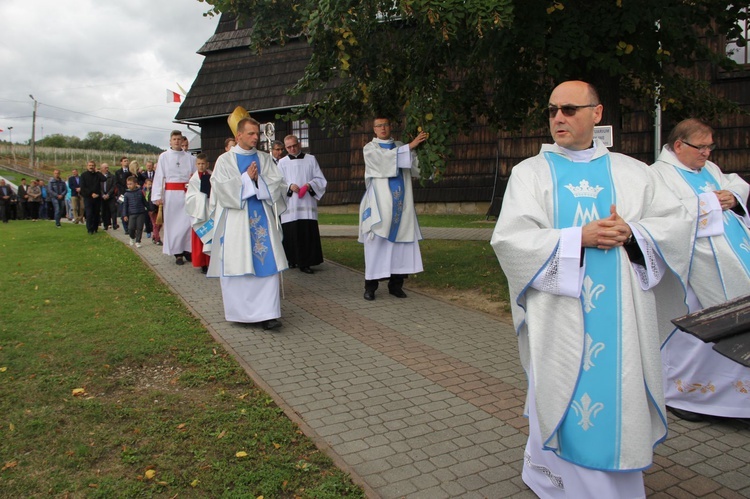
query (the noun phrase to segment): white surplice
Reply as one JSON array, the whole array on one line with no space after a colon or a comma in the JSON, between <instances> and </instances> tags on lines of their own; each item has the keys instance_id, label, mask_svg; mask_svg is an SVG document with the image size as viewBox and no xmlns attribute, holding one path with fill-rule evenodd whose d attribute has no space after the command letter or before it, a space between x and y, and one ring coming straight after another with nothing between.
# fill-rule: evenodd
<instances>
[{"instance_id":1,"label":"white surplice","mask_svg":"<svg viewBox=\"0 0 750 499\"><path fill-rule=\"evenodd\" d=\"M162 227L161 238L163 242L163 253L169 255L178 255L186 251L191 252L191 221L189 216L185 211L185 190L165 190L166 183L179 183L186 185L196 170L195 157L185 151L169 149L160 155L157 163L153 181L151 201L163 200L163 216L164 222Z\"/></svg>"},{"instance_id":2,"label":"white surplice","mask_svg":"<svg viewBox=\"0 0 750 499\"><path fill-rule=\"evenodd\" d=\"M748 243L744 251L750 251L750 220L746 204L750 190L749 184L736 174L724 174L717 165L709 161L704 167L718 183L712 190L698 195L682 176L681 171L689 175L695 172L680 162L673 152L665 147L653 167L681 200L698 225L689 277L690 312L720 304L732 299L750 294L750 277L724 236L724 224L721 206L713 190L732 191L745 216L729 214L742 222ZM717 416L746 418L750 417L750 369L712 350L713 343L706 343L685 332L676 331L662 347L664 366L666 405L692 412Z\"/></svg>"},{"instance_id":3,"label":"white surplice","mask_svg":"<svg viewBox=\"0 0 750 499\"><path fill-rule=\"evenodd\" d=\"M629 490L642 490L641 470L651 465L654 445L666 438L666 432L659 348L661 339L674 329L669 320L686 312L682 282L687 278L689 257L684 241L691 241L693 227L683 207L646 165L624 155L610 153L598 139L588 161L609 155L612 185L615 190L617 212L632 228L645 259L645 267L631 264L624 248L615 248L620 264L620 320L622 324L622 365L626 366L618 387L623 401L620 416L622 434L619 471L596 471L561 459L541 446L559 447L556 430L567 413L584 363L585 339L580 293L585 261L581 264L581 227L556 228L554 202L556 189L549 164L543 153L559 154L573 161L583 161L579 156L556 145L544 145L540 154L517 165L512 171L491 243L508 279L514 323L517 330L521 360L531 382L526 406L534 405L534 419L530 421L530 436L524 468L524 480L541 497L616 497L626 475ZM574 490L555 488L561 495L537 487L551 476L558 477L562 488L567 477Z\"/></svg>"},{"instance_id":4,"label":"white surplice","mask_svg":"<svg viewBox=\"0 0 750 499\"><path fill-rule=\"evenodd\" d=\"M365 183L366 191L360 204L359 217L359 241L365 245L365 279L370 280L381 279L397 274L411 274L424 271L418 241L422 239L414 205L412 186L412 177L419 175L417 154L407 146L399 141L374 139L363 148L365 167ZM389 179L401 174L404 184L403 201L403 211L400 218L398 229L393 242L388 239L391 232L394 206L393 196L389 184ZM379 144L395 144L396 148L390 149L382 148Z\"/></svg>"},{"instance_id":5,"label":"white surplice","mask_svg":"<svg viewBox=\"0 0 750 499\"><path fill-rule=\"evenodd\" d=\"M317 203L325 194L327 182L317 161L312 154L305 154L293 159L287 155L278 161L278 166L282 173L286 185L295 184L301 188L308 183L314 192L314 196L308 193L300 198L296 192L287 197L287 209L281 216L282 223L287 223L299 220L317 220Z\"/></svg>"},{"instance_id":6,"label":"white surplice","mask_svg":"<svg viewBox=\"0 0 750 499\"><path fill-rule=\"evenodd\" d=\"M214 209L212 214L215 224L208 277L220 277L226 320L236 322L259 322L280 317L280 272L288 267L282 245L279 216L285 209L285 199L286 190L281 172L268 154L254 149L247 151L235 145L229 152L223 154L217 159L211 179L211 205ZM265 277L256 277L253 262L249 221L246 200L252 197L261 200L268 223L268 236L270 248L276 265L276 274ZM236 155L249 155L257 152L260 161L257 187L248 175L240 173Z\"/></svg>"}]
</instances>

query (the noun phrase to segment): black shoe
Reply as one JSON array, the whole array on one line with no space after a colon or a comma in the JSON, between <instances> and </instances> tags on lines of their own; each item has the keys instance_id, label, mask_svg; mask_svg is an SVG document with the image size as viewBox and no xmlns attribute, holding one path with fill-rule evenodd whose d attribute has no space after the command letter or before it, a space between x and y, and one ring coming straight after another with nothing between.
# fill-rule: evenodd
<instances>
[{"instance_id":1,"label":"black shoe","mask_svg":"<svg viewBox=\"0 0 750 499\"><path fill-rule=\"evenodd\" d=\"M705 416L701 414L668 406L667 405L667 409L678 418L691 422L701 422L706 420Z\"/></svg>"},{"instance_id":2,"label":"black shoe","mask_svg":"<svg viewBox=\"0 0 750 499\"><path fill-rule=\"evenodd\" d=\"M300 271L307 274L312 274L315 272L309 267L300 267Z\"/></svg>"},{"instance_id":3,"label":"black shoe","mask_svg":"<svg viewBox=\"0 0 750 499\"><path fill-rule=\"evenodd\" d=\"M176 265L184 265L184 261L182 256L177 256L176 259Z\"/></svg>"},{"instance_id":4,"label":"black shoe","mask_svg":"<svg viewBox=\"0 0 750 499\"><path fill-rule=\"evenodd\" d=\"M407 296L403 290L401 289L396 289L394 290L389 290L389 294L390 294L398 298L406 298Z\"/></svg>"},{"instance_id":5,"label":"black shoe","mask_svg":"<svg viewBox=\"0 0 750 499\"><path fill-rule=\"evenodd\" d=\"M271 330L279 328L283 325L282 324L279 320L275 319L271 319L262 322L262 326L264 330Z\"/></svg>"},{"instance_id":6,"label":"black shoe","mask_svg":"<svg viewBox=\"0 0 750 499\"><path fill-rule=\"evenodd\" d=\"M368 301L372 301L375 300L375 292L371 290L365 290L364 295L364 299Z\"/></svg>"},{"instance_id":7,"label":"black shoe","mask_svg":"<svg viewBox=\"0 0 750 499\"><path fill-rule=\"evenodd\" d=\"M181 255L183 255L185 259L189 262L192 262L191 253L186 251Z\"/></svg>"},{"instance_id":8,"label":"black shoe","mask_svg":"<svg viewBox=\"0 0 750 499\"><path fill-rule=\"evenodd\" d=\"M207 274L208 266L202 266L201 269L202 274Z\"/></svg>"}]
</instances>

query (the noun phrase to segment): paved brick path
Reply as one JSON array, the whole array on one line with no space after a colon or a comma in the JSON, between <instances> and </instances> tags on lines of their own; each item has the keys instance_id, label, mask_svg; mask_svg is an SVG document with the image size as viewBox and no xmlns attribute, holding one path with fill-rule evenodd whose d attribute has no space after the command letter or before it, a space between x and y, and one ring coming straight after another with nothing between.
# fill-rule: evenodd
<instances>
[{"instance_id":1,"label":"paved brick path","mask_svg":"<svg viewBox=\"0 0 750 499\"><path fill-rule=\"evenodd\" d=\"M218 279L208 279L188 265L179 267L148 240L137 252L205 324L209 331L237 358L261 388L265 389L293 420L363 486L370 497L395 498L535 498L521 481L520 470L527 429L522 413L526 380L518 361L515 337L512 326L489 315L465 309L407 289L408 299L395 299L381 288L374 302L363 301L363 275L326 261L312 276L293 270L284 273L283 329L267 333L258 327L224 322ZM750 425L741 422L689 423L670 418L670 436L666 443L657 448L656 463L645 475L649 498L713 497L720 498L750 497ZM426 229L425 236L488 240L491 229ZM356 235L356 228L321 226L323 235ZM126 242L123 232L109 233Z\"/></svg>"}]
</instances>

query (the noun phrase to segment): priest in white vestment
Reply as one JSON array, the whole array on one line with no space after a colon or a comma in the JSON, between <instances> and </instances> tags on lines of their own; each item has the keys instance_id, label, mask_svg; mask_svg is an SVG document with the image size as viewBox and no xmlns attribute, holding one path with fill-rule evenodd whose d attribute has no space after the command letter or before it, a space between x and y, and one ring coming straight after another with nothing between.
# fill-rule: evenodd
<instances>
[{"instance_id":1,"label":"priest in white vestment","mask_svg":"<svg viewBox=\"0 0 750 499\"><path fill-rule=\"evenodd\" d=\"M313 155L301 152L299 141L295 135L288 135L283 141L288 154L277 161L287 186L287 209L281 216L284 249L290 268L298 267L303 273L313 274L311 267L323 263L323 258L317 216L317 203L325 193L327 182L316 159Z\"/></svg>"},{"instance_id":2,"label":"priest in white vestment","mask_svg":"<svg viewBox=\"0 0 750 499\"><path fill-rule=\"evenodd\" d=\"M750 187L738 174L724 174L717 165L707 160L714 147L713 130L699 120L689 119L679 123L671 133L657 161L653 167L681 200L697 225L688 283L688 301L690 313L750 294L750 219L746 205ZM714 351L711 343L706 343L688 333L677 331L667 340L662 349L664 368L666 405L676 416L691 421L701 421L704 415L739 418L750 418L750 369Z\"/></svg>"},{"instance_id":3,"label":"priest in white vestment","mask_svg":"<svg viewBox=\"0 0 750 499\"><path fill-rule=\"evenodd\" d=\"M163 221L161 237L163 244L163 254L174 255L176 264L183 265L185 259L190 260L191 244L191 220L185 209L185 195L188 183L192 175L196 170L195 158L190 154L182 150L182 135L180 131L173 131L170 136L170 149L162 153L158 159L152 187L151 199L154 204L163 206Z\"/></svg>"},{"instance_id":4,"label":"priest in white vestment","mask_svg":"<svg viewBox=\"0 0 750 499\"><path fill-rule=\"evenodd\" d=\"M280 171L267 153L255 149L259 138L260 128L258 122L250 118L243 118L237 125L237 144L217 159L211 179L211 204L213 208L214 231L212 235L211 258L207 276L220 278L226 321L246 323L261 323L264 329L275 329L281 326L280 281L279 273L288 267L283 248L278 216L285 211L286 188Z\"/></svg>"},{"instance_id":5,"label":"priest in white vestment","mask_svg":"<svg viewBox=\"0 0 750 499\"><path fill-rule=\"evenodd\" d=\"M388 279L389 293L398 298L407 298L402 286L407 275L423 271L419 242L422 238L415 210L412 189L412 177L419 175L418 160L413 149L426 140L428 135L422 130L408 145L392 139L390 120L386 118L376 118L373 123L375 138L364 146L363 152L365 165L365 193L360 204L359 217L359 242L364 244L365 260L365 285L364 300L374 300L379 280Z\"/></svg>"},{"instance_id":6,"label":"priest in white vestment","mask_svg":"<svg viewBox=\"0 0 750 499\"><path fill-rule=\"evenodd\" d=\"M544 145L539 154L513 167L491 243L508 279L514 323L517 331L521 360L529 381L526 410L529 420L529 436L524 457L522 479L539 497L564 498L645 498L642 471L652 464L654 446L666 439L667 429L661 373L660 338L673 330L669 320L687 312L682 283L687 275L689 256L686 244L691 240L693 225L679 201L646 165L622 154L610 153L600 140L593 140L594 125L600 121L603 109L595 89L583 81L561 83L551 94L547 111L554 145Z\"/></svg>"}]
</instances>

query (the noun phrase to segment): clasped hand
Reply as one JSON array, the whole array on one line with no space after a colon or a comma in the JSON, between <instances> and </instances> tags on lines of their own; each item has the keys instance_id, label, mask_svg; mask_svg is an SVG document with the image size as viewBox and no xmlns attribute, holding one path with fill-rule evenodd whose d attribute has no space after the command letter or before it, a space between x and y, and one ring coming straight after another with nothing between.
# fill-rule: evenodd
<instances>
[{"instance_id":1,"label":"clasped hand","mask_svg":"<svg viewBox=\"0 0 750 499\"><path fill-rule=\"evenodd\" d=\"M607 250L618 246L622 246L628 239L632 233L632 231L629 226L619 215L616 211L616 206L611 204L609 217L602 219L593 221L582 227L582 246L587 247L594 247Z\"/></svg>"}]
</instances>

